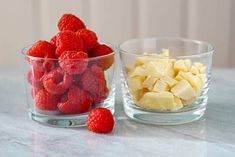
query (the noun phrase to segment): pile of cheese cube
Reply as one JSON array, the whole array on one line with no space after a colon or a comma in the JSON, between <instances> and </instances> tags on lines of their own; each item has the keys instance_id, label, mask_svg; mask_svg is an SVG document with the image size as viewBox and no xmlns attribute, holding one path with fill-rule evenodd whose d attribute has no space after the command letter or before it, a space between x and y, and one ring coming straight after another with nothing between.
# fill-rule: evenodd
<instances>
[{"instance_id":1,"label":"pile of cheese cube","mask_svg":"<svg viewBox=\"0 0 235 157\"><path fill-rule=\"evenodd\" d=\"M133 99L137 105L146 109L166 111L171 111L180 109L185 106L192 104L202 92L206 77L206 67L202 63L196 62L192 64L190 59L173 59L169 57L169 53L168 49L163 49L161 54L145 54L137 58L134 65L130 67L126 67L128 85Z\"/></svg>"}]
</instances>

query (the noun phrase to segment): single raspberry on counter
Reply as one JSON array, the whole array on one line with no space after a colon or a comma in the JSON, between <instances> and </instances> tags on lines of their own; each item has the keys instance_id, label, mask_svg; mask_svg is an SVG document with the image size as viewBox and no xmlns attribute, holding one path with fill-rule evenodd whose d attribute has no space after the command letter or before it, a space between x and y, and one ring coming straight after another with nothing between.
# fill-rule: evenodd
<instances>
[{"instance_id":1,"label":"single raspberry on counter","mask_svg":"<svg viewBox=\"0 0 235 157\"><path fill-rule=\"evenodd\" d=\"M94 108L89 114L87 122L87 128L91 131L97 133L108 133L112 132L112 131L114 127L114 119L112 114L109 109L103 108Z\"/></svg>"},{"instance_id":2,"label":"single raspberry on counter","mask_svg":"<svg viewBox=\"0 0 235 157\"><path fill-rule=\"evenodd\" d=\"M79 74L83 73L86 69L88 64L88 57L86 53L82 51L65 51L60 55L59 60L60 67L65 71L70 74Z\"/></svg>"},{"instance_id":3,"label":"single raspberry on counter","mask_svg":"<svg viewBox=\"0 0 235 157\"><path fill-rule=\"evenodd\" d=\"M76 32L77 30L85 28L85 25L82 20L81 20L77 17L75 15L69 14L64 14L60 19L58 23L58 27L60 31L69 30L74 31L72 32Z\"/></svg>"},{"instance_id":4,"label":"single raspberry on counter","mask_svg":"<svg viewBox=\"0 0 235 157\"><path fill-rule=\"evenodd\" d=\"M58 109L62 112L68 114L77 114L87 112L90 108L93 102L92 98L91 97L88 93L76 86L71 86L68 91L67 95L66 95L61 98L61 102L58 105Z\"/></svg>"},{"instance_id":5,"label":"single raspberry on counter","mask_svg":"<svg viewBox=\"0 0 235 157\"><path fill-rule=\"evenodd\" d=\"M83 43L82 39L73 32L68 30L60 32L59 32L56 37L56 46L57 44L56 52L56 56L58 57L65 51L83 51L84 49Z\"/></svg>"},{"instance_id":6,"label":"single raspberry on counter","mask_svg":"<svg viewBox=\"0 0 235 157\"><path fill-rule=\"evenodd\" d=\"M27 73L27 79L28 81L33 87L38 88L42 88L43 86L43 84L44 72L33 69L31 70Z\"/></svg>"},{"instance_id":7,"label":"single raspberry on counter","mask_svg":"<svg viewBox=\"0 0 235 157\"><path fill-rule=\"evenodd\" d=\"M70 86L71 86L73 77L65 72L60 68L58 68L53 70L47 74L45 74L43 81L44 88L50 93L53 94L61 94L65 93Z\"/></svg>"},{"instance_id":8,"label":"single raspberry on counter","mask_svg":"<svg viewBox=\"0 0 235 157\"><path fill-rule=\"evenodd\" d=\"M60 96L52 94L48 92L44 89L43 89L39 91L38 91L35 97L34 102L35 100L35 105L38 109L42 110L46 110L53 111L57 109L57 105L60 99Z\"/></svg>"},{"instance_id":9,"label":"single raspberry on counter","mask_svg":"<svg viewBox=\"0 0 235 157\"><path fill-rule=\"evenodd\" d=\"M108 89L106 86L106 81L104 75L104 73L101 67L94 64L85 71L80 77L78 82L80 87L81 87L85 90L91 95L93 99L95 104L98 104L102 102L107 98L108 94Z\"/></svg>"},{"instance_id":10,"label":"single raspberry on counter","mask_svg":"<svg viewBox=\"0 0 235 157\"><path fill-rule=\"evenodd\" d=\"M46 58L55 58L55 47L49 43L50 42L39 40L41 41L39 41L34 44L33 45L29 50L28 48L27 55L35 57Z\"/></svg>"},{"instance_id":11,"label":"single raspberry on counter","mask_svg":"<svg viewBox=\"0 0 235 157\"><path fill-rule=\"evenodd\" d=\"M56 49L57 45L56 43L57 37L57 35L54 35L51 39L50 41L51 45L53 45Z\"/></svg>"},{"instance_id":12,"label":"single raspberry on counter","mask_svg":"<svg viewBox=\"0 0 235 157\"><path fill-rule=\"evenodd\" d=\"M104 57L98 58L96 62L99 62L103 69L103 70L107 70L114 62L114 54L110 55L107 54L109 54L113 53L113 49L108 46L104 44L98 44L89 52L88 56L92 58L93 57L103 56ZM108 56L104 56L104 55L107 55L108 55Z\"/></svg>"},{"instance_id":13,"label":"single raspberry on counter","mask_svg":"<svg viewBox=\"0 0 235 157\"><path fill-rule=\"evenodd\" d=\"M81 29L77 31L76 34L80 37L82 38L84 46L84 50L85 52L89 52L97 43L97 39L98 40L95 32L92 31L88 29Z\"/></svg>"}]
</instances>

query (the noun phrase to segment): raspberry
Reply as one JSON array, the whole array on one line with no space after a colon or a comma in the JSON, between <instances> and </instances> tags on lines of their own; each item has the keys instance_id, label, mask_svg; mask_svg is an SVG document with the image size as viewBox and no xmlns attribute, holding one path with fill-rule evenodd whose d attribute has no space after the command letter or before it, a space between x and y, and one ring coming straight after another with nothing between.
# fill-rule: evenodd
<instances>
[{"instance_id":1,"label":"raspberry","mask_svg":"<svg viewBox=\"0 0 235 157\"><path fill-rule=\"evenodd\" d=\"M31 58L30 63L33 69L44 72L48 72L54 69L57 65L56 66L56 62L55 60L39 59L32 59Z\"/></svg>"},{"instance_id":2,"label":"raspberry","mask_svg":"<svg viewBox=\"0 0 235 157\"><path fill-rule=\"evenodd\" d=\"M57 40L56 35L52 37L50 41L51 45L54 45L52 46L57 47L56 40Z\"/></svg>"},{"instance_id":3,"label":"raspberry","mask_svg":"<svg viewBox=\"0 0 235 157\"><path fill-rule=\"evenodd\" d=\"M36 94L42 89L43 89L43 87L39 88L35 87L32 87L31 90L31 94L32 98L35 98Z\"/></svg>"},{"instance_id":4,"label":"raspberry","mask_svg":"<svg viewBox=\"0 0 235 157\"><path fill-rule=\"evenodd\" d=\"M75 114L87 112L90 108L93 102L93 101L90 95L86 92L79 88L75 86L71 86L68 92L67 96L63 96L61 100L61 103L58 104L58 109L62 112L68 114Z\"/></svg>"},{"instance_id":5,"label":"raspberry","mask_svg":"<svg viewBox=\"0 0 235 157\"><path fill-rule=\"evenodd\" d=\"M108 133L112 132L112 131L114 127L114 121L112 113L108 109L104 108L94 108L89 114L87 122L87 128L91 131L97 133Z\"/></svg>"},{"instance_id":6,"label":"raspberry","mask_svg":"<svg viewBox=\"0 0 235 157\"><path fill-rule=\"evenodd\" d=\"M33 69L29 71L27 75L27 79L28 81L33 87L38 88L42 88L43 86L43 82L44 72Z\"/></svg>"},{"instance_id":7,"label":"raspberry","mask_svg":"<svg viewBox=\"0 0 235 157\"><path fill-rule=\"evenodd\" d=\"M61 94L65 93L70 86L71 86L72 82L72 76L64 72L61 68L58 68L53 70L44 76L43 83L44 87L49 93L54 94Z\"/></svg>"},{"instance_id":8,"label":"raspberry","mask_svg":"<svg viewBox=\"0 0 235 157\"><path fill-rule=\"evenodd\" d=\"M58 27L60 31L69 30L76 32L77 30L85 28L85 26L83 22L77 17L71 14L64 14L60 19L58 23Z\"/></svg>"},{"instance_id":9,"label":"raspberry","mask_svg":"<svg viewBox=\"0 0 235 157\"><path fill-rule=\"evenodd\" d=\"M105 56L101 58L97 59L97 62L99 62L103 69L103 70L107 70L114 62L114 54L110 55L107 54L109 54L113 53L113 50L111 48L104 44L99 44L95 46L92 50L92 51L89 52L89 57L96 57L106 55L108 55L109 56Z\"/></svg>"},{"instance_id":10,"label":"raspberry","mask_svg":"<svg viewBox=\"0 0 235 157\"><path fill-rule=\"evenodd\" d=\"M55 47L48 42L46 41L40 41L36 42L27 52L27 55L35 57L46 58L55 58Z\"/></svg>"},{"instance_id":11,"label":"raspberry","mask_svg":"<svg viewBox=\"0 0 235 157\"><path fill-rule=\"evenodd\" d=\"M77 86L79 86L79 80L81 76L80 74L78 75L73 75L73 84Z\"/></svg>"},{"instance_id":12,"label":"raspberry","mask_svg":"<svg viewBox=\"0 0 235 157\"><path fill-rule=\"evenodd\" d=\"M49 72L56 68L57 67L56 62L55 60L45 60L42 65L43 69L44 70L42 71Z\"/></svg>"},{"instance_id":13,"label":"raspberry","mask_svg":"<svg viewBox=\"0 0 235 157\"><path fill-rule=\"evenodd\" d=\"M88 29L81 29L77 31L76 34L82 38L84 44L84 48L85 52L89 52L97 43L97 37L95 33L95 32L92 31Z\"/></svg>"},{"instance_id":14,"label":"raspberry","mask_svg":"<svg viewBox=\"0 0 235 157\"><path fill-rule=\"evenodd\" d=\"M106 99L108 94L108 90L106 86L106 81L104 77L104 73L101 67L98 66L94 64L85 71L81 76L78 82L80 87L81 87L85 90L91 95L93 99L95 104L99 104L100 103L105 99Z\"/></svg>"},{"instance_id":15,"label":"raspberry","mask_svg":"<svg viewBox=\"0 0 235 157\"><path fill-rule=\"evenodd\" d=\"M88 64L88 57L86 53L82 51L65 51L60 55L59 60L60 67L68 73L71 74L79 74L83 73L86 69Z\"/></svg>"},{"instance_id":16,"label":"raspberry","mask_svg":"<svg viewBox=\"0 0 235 157\"><path fill-rule=\"evenodd\" d=\"M83 51L84 48L82 39L73 32L71 31L66 30L68 31L63 31L58 33L56 37L56 46L57 44L56 52L56 56L58 57L65 51Z\"/></svg>"},{"instance_id":17,"label":"raspberry","mask_svg":"<svg viewBox=\"0 0 235 157\"><path fill-rule=\"evenodd\" d=\"M48 110L52 111L57 109L57 105L60 99L60 96L51 94L44 89L43 89L39 91L38 92L35 97L34 102L35 100L35 105L38 109L43 110Z\"/></svg>"}]
</instances>

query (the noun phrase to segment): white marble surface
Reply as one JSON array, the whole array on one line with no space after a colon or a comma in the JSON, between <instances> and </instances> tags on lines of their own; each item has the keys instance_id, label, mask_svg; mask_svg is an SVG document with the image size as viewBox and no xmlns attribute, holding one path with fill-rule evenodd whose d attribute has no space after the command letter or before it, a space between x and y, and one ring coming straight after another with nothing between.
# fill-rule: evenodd
<instances>
[{"instance_id":1,"label":"white marble surface","mask_svg":"<svg viewBox=\"0 0 235 157\"><path fill-rule=\"evenodd\" d=\"M0 150L0 157L67 157L90 156L103 157L130 156L140 157L144 156L173 157L235 157L235 70L220 70L215 70L213 74L213 80L209 96L209 102L207 112L203 119L193 123L175 126L157 126L141 124L128 119L123 113L120 93L117 94L116 109L116 115L115 113L116 123L115 128L112 134L104 135L95 134L86 130L86 128L77 128L73 129L59 128L54 128L41 125L33 121L28 118L25 100L24 89L22 79L19 72L15 70L0 70Z\"/></svg>"}]
</instances>

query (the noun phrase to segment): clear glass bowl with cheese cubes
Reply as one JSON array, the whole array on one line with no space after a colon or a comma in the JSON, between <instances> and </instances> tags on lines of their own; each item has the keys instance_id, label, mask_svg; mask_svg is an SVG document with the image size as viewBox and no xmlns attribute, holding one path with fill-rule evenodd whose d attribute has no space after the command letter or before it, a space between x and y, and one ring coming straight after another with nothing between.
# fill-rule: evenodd
<instances>
[{"instance_id":1,"label":"clear glass bowl with cheese cubes","mask_svg":"<svg viewBox=\"0 0 235 157\"><path fill-rule=\"evenodd\" d=\"M195 40L180 38L144 38L142 39L132 39L124 42L119 45L121 64L121 69L122 89L124 109L127 116L135 120L146 123L164 125L170 125L181 124L194 121L200 119L204 114L206 109L208 97L208 93L210 81L212 60L214 49L211 44L204 42Z\"/></svg>"}]
</instances>

